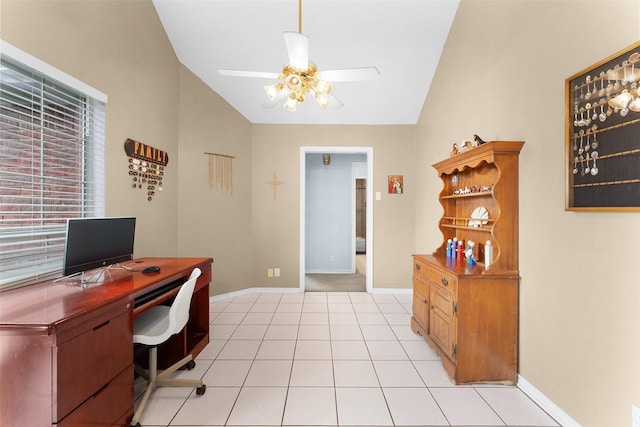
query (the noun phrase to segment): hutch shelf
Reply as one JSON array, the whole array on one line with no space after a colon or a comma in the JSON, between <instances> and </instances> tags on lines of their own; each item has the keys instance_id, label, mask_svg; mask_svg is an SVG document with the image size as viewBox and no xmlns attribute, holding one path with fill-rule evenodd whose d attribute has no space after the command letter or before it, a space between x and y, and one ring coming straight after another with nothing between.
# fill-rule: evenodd
<instances>
[{"instance_id":1,"label":"hutch shelf","mask_svg":"<svg viewBox=\"0 0 640 427\"><path fill-rule=\"evenodd\" d=\"M444 237L442 244L430 255L413 255L413 315L411 325L413 331L420 334L440 356L447 373L456 384L483 382L517 383L518 288L519 284L518 255L518 157L524 141L492 141L433 165L444 185L438 199L444 210L438 226ZM475 242L475 264L468 263L466 259L447 255L448 241L455 238L465 244L469 241ZM493 263L484 265L486 241L492 241Z\"/></svg>"}]
</instances>

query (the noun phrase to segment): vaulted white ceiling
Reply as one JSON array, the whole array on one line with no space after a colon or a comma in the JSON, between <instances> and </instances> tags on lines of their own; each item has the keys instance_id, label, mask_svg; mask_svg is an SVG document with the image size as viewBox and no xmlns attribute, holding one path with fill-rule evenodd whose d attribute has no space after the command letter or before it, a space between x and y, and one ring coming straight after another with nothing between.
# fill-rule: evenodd
<instances>
[{"instance_id":1,"label":"vaulted white ceiling","mask_svg":"<svg viewBox=\"0 0 640 427\"><path fill-rule=\"evenodd\" d=\"M309 56L320 71L375 66L380 74L377 80L364 82L336 82L333 95L345 105L337 110L321 110L313 99L308 99L293 113L284 110L279 104L272 108L263 108L267 99L263 87L275 81L267 79L232 77L219 75L218 69L227 69L272 72L280 73L288 59L283 33L287 31L298 31L298 0L152 0L179 61L201 79L252 123L265 124L415 124L422 108L458 5L458 0L302 0L302 33L309 37Z\"/></svg>"}]
</instances>

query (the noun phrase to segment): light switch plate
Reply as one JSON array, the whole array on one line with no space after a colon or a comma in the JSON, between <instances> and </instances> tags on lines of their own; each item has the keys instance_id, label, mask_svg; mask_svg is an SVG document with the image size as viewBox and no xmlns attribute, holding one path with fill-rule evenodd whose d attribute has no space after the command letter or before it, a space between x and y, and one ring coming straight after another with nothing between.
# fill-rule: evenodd
<instances>
[{"instance_id":1,"label":"light switch plate","mask_svg":"<svg viewBox=\"0 0 640 427\"><path fill-rule=\"evenodd\" d=\"M632 405L632 427L640 427L640 408L634 405Z\"/></svg>"}]
</instances>

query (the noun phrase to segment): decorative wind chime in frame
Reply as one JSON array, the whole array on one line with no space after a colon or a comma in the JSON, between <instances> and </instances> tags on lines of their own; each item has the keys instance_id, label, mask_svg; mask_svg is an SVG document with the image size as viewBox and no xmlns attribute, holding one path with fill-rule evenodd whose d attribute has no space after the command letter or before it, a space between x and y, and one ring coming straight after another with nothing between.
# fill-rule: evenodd
<instances>
[{"instance_id":1,"label":"decorative wind chime in frame","mask_svg":"<svg viewBox=\"0 0 640 427\"><path fill-rule=\"evenodd\" d=\"M219 192L227 193L233 196L233 159L236 157L222 154L205 152L208 156L209 178L209 185L210 191L214 189Z\"/></svg>"}]
</instances>

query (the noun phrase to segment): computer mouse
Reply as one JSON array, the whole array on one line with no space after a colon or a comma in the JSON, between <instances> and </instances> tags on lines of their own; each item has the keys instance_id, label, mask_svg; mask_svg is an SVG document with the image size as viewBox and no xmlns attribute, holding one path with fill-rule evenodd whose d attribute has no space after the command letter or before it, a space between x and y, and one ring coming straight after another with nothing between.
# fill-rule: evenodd
<instances>
[{"instance_id":1,"label":"computer mouse","mask_svg":"<svg viewBox=\"0 0 640 427\"><path fill-rule=\"evenodd\" d=\"M142 270L143 273L153 273L158 272L160 271L160 267L156 266L149 266Z\"/></svg>"}]
</instances>

